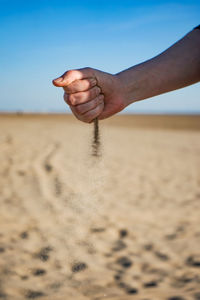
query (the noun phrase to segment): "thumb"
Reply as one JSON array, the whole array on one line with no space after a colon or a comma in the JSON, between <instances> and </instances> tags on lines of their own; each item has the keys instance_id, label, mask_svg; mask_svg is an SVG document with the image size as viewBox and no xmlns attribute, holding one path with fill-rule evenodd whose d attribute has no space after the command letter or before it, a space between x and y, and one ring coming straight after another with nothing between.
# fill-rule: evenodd
<instances>
[{"instance_id":1,"label":"thumb","mask_svg":"<svg viewBox=\"0 0 200 300\"><path fill-rule=\"evenodd\" d=\"M93 72L91 68L84 68L82 69L74 70L70 70L66 72L61 76L57 78L52 81L54 85L58 87L62 87L66 86L70 84L74 81L77 80L82 80L80 79L95 77Z\"/></svg>"}]
</instances>

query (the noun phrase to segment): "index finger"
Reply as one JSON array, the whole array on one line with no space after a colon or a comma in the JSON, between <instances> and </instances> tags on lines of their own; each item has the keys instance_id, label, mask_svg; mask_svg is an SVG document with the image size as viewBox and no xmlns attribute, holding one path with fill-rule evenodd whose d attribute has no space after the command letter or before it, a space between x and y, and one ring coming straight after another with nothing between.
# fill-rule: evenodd
<instances>
[{"instance_id":1,"label":"index finger","mask_svg":"<svg viewBox=\"0 0 200 300\"><path fill-rule=\"evenodd\" d=\"M80 92L86 91L93 87L97 84L97 82L95 78L86 78L88 79L76 80L74 81L68 85L63 87L66 93L70 94Z\"/></svg>"}]
</instances>

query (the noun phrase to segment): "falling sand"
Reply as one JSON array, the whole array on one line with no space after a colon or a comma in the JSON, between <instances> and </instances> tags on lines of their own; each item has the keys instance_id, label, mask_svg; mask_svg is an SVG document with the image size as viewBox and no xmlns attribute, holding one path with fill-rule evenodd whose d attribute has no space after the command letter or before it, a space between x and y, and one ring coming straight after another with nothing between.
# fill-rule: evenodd
<instances>
[{"instance_id":1,"label":"falling sand","mask_svg":"<svg viewBox=\"0 0 200 300\"><path fill-rule=\"evenodd\" d=\"M98 118L95 118L94 122L93 120L94 125L93 138L92 146L93 150L92 155L95 157L99 157L100 155L100 140L99 127L99 123Z\"/></svg>"}]
</instances>

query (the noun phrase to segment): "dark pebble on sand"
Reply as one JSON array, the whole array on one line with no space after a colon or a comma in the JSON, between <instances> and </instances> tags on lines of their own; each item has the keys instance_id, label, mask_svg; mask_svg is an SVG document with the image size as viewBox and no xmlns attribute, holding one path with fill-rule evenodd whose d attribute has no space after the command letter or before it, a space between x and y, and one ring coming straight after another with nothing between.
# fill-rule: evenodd
<instances>
[{"instance_id":1,"label":"dark pebble on sand","mask_svg":"<svg viewBox=\"0 0 200 300\"><path fill-rule=\"evenodd\" d=\"M86 263L80 262L76 263L72 266L72 272L75 273L82 271L83 271L88 267Z\"/></svg>"},{"instance_id":2,"label":"dark pebble on sand","mask_svg":"<svg viewBox=\"0 0 200 300\"><path fill-rule=\"evenodd\" d=\"M33 275L36 276L42 276L46 274L46 270L42 269L37 269L33 271Z\"/></svg>"},{"instance_id":3,"label":"dark pebble on sand","mask_svg":"<svg viewBox=\"0 0 200 300\"><path fill-rule=\"evenodd\" d=\"M21 170L18 170L17 172L19 176L24 176L25 174L25 172Z\"/></svg>"},{"instance_id":4,"label":"dark pebble on sand","mask_svg":"<svg viewBox=\"0 0 200 300\"><path fill-rule=\"evenodd\" d=\"M29 299L35 299L41 297L46 295L42 292L40 291L35 291L29 290L26 295L26 298Z\"/></svg>"},{"instance_id":5,"label":"dark pebble on sand","mask_svg":"<svg viewBox=\"0 0 200 300\"><path fill-rule=\"evenodd\" d=\"M28 232L25 231L21 233L20 236L22 239L27 239L28 237Z\"/></svg>"},{"instance_id":6,"label":"dark pebble on sand","mask_svg":"<svg viewBox=\"0 0 200 300\"><path fill-rule=\"evenodd\" d=\"M1 253L5 252L5 248L1 247L0 248L0 253Z\"/></svg>"},{"instance_id":7,"label":"dark pebble on sand","mask_svg":"<svg viewBox=\"0 0 200 300\"><path fill-rule=\"evenodd\" d=\"M146 251L150 251L153 250L153 244L146 244L145 246L144 244L144 248Z\"/></svg>"},{"instance_id":8,"label":"dark pebble on sand","mask_svg":"<svg viewBox=\"0 0 200 300\"><path fill-rule=\"evenodd\" d=\"M156 251L155 254L160 260L165 261L169 260L169 257L165 254L158 251Z\"/></svg>"},{"instance_id":9,"label":"dark pebble on sand","mask_svg":"<svg viewBox=\"0 0 200 300\"><path fill-rule=\"evenodd\" d=\"M117 281L121 279L121 276L119 274L115 274L117 275L114 275L114 279Z\"/></svg>"},{"instance_id":10,"label":"dark pebble on sand","mask_svg":"<svg viewBox=\"0 0 200 300\"><path fill-rule=\"evenodd\" d=\"M117 264L118 264L125 268L128 268L132 266L132 262L128 257L124 256L117 259Z\"/></svg>"},{"instance_id":11,"label":"dark pebble on sand","mask_svg":"<svg viewBox=\"0 0 200 300\"><path fill-rule=\"evenodd\" d=\"M44 168L45 168L47 172L51 172L52 170L52 166L50 164L46 163L44 166Z\"/></svg>"},{"instance_id":12,"label":"dark pebble on sand","mask_svg":"<svg viewBox=\"0 0 200 300\"><path fill-rule=\"evenodd\" d=\"M123 288L127 287L125 286L127 285L123 282L119 282L117 283L118 287Z\"/></svg>"},{"instance_id":13,"label":"dark pebble on sand","mask_svg":"<svg viewBox=\"0 0 200 300\"><path fill-rule=\"evenodd\" d=\"M53 283L49 286L51 289L58 290L62 285L62 283L60 282L57 282Z\"/></svg>"},{"instance_id":14,"label":"dark pebble on sand","mask_svg":"<svg viewBox=\"0 0 200 300\"><path fill-rule=\"evenodd\" d=\"M21 280L27 280L28 278L28 276L27 275L23 275L22 277L21 275Z\"/></svg>"},{"instance_id":15,"label":"dark pebble on sand","mask_svg":"<svg viewBox=\"0 0 200 300\"><path fill-rule=\"evenodd\" d=\"M150 288L157 287L158 286L158 282L156 281L150 281L145 283L142 285L146 288Z\"/></svg>"},{"instance_id":16,"label":"dark pebble on sand","mask_svg":"<svg viewBox=\"0 0 200 300\"><path fill-rule=\"evenodd\" d=\"M112 253L105 253L104 256L107 257L112 257Z\"/></svg>"},{"instance_id":17,"label":"dark pebble on sand","mask_svg":"<svg viewBox=\"0 0 200 300\"><path fill-rule=\"evenodd\" d=\"M128 231L125 229L121 229L120 231L119 229L119 234L120 238L123 238L127 236L128 235Z\"/></svg>"},{"instance_id":18,"label":"dark pebble on sand","mask_svg":"<svg viewBox=\"0 0 200 300\"><path fill-rule=\"evenodd\" d=\"M177 235L174 233L170 234L169 234L164 237L169 240L173 240L177 238Z\"/></svg>"},{"instance_id":19,"label":"dark pebble on sand","mask_svg":"<svg viewBox=\"0 0 200 300\"><path fill-rule=\"evenodd\" d=\"M130 286L123 282L118 282L117 284L119 288L120 288L124 289L127 294L137 294L138 293L138 289L135 288Z\"/></svg>"},{"instance_id":20,"label":"dark pebble on sand","mask_svg":"<svg viewBox=\"0 0 200 300\"><path fill-rule=\"evenodd\" d=\"M90 232L96 233L100 233L105 231L105 228L101 227L103 228L100 227L98 228L93 228L89 229L92 231Z\"/></svg>"},{"instance_id":21,"label":"dark pebble on sand","mask_svg":"<svg viewBox=\"0 0 200 300\"><path fill-rule=\"evenodd\" d=\"M138 289L130 287L127 287L126 289L126 293L129 294L137 294L138 293Z\"/></svg>"},{"instance_id":22,"label":"dark pebble on sand","mask_svg":"<svg viewBox=\"0 0 200 300\"><path fill-rule=\"evenodd\" d=\"M127 247L125 243L121 240L119 240L115 242L113 248L112 246L112 251L116 252L119 251L120 251L126 248Z\"/></svg>"},{"instance_id":23,"label":"dark pebble on sand","mask_svg":"<svg viewBox=\"0 0 200 300\"><path fill-rule=\"evenodd\" d=\"M45 262L46 261L49 259L49 252L52 251L52 248L48 247L45 247L41 249L36 255L36 257L40 259Z\"/></svg>"},{"instance_id":24,"label":"dark pebble on sand","mask_svg":"<svg viewBox=\"0 0 200 300\"><path fill-rule=\"evenodd\" d=\"M200 292L194 294L194 299L196 300L200 300Z\"/></svg>"},{"instance_id":25,"label":"dark pebble on sand","mask_svg":"<svg viewBox=\"0 0 200 300\"><path fill-rule=\"evenodd\" d=\"M193 256L189 256L186 261L186 264L192 267L200 267L200 255L196 256L194 254Z\"/></svg>"},{"instance_id":26,"label":"dark pebble on sand","mask_svg":"<svg viewBox=\"0 0 200 300\"><path fill-rule=\"evenodd\" d=\"M195 281L196 276L194 275L189 274L185 274L179 277L175 278L175 284L179 285L177 286L182 286L193 281L194 279Z\"/></svg>"}]
</instances>

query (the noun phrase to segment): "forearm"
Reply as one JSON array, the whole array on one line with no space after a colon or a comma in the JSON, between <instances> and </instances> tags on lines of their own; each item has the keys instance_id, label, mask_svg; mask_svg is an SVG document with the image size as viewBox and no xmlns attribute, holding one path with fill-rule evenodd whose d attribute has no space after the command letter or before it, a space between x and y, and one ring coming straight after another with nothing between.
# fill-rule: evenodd
<instances>
[{"instance_id":1,"label":"forearm","mask_svg":"<svg viewBox=\"0 0 200 300\"><path fill-rule=\"evenodd\" d=\"M185 37L159 55L143 63L121 72L116 75L119 79L123 87L127 103L127 105L133 102L141 100L184 87L200 81L200 30L196 29L187 34Z\"/></svg>"}]
</instances>

